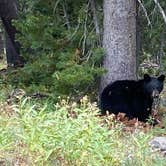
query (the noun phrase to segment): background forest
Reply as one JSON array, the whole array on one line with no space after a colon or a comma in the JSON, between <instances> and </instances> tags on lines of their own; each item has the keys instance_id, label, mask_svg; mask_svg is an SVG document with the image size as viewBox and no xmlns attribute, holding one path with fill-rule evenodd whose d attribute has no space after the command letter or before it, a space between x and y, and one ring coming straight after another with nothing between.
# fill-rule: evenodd
<instances>
[{"instance_id":1,"label":"background forest","mask_svg":"<svg viewBox=\"0 0 166 166\"><path fill-rule=\"evenodd\" d=\"M165 136L166 121L165 108L166 103L164 90L162 96L161 105L158 113L161 123L155 127L148 124L136 121L127 121L122 114L115 118L113 115L99 117L98 99L101 76L107 72L107 69L103 68L103 60L105 53L103 46L103 35L104 31L103 24L103 1L101 0L36 0L18 0L18 18L11 21L18 31L16 38L21 44L20 56L24 58L25 63L23 67L8 66L6 70L6 60L2 47L1 50L0 93L0 165L28 165L67 165L92 165L139 166L164 166L166 162L165 154L158 151L153 151L149 145L149 141L156 136ZM137 21L136 34L137 46L137 78L141 78L144 73L148 73L152 75L157 75L166 71L166 19L161 10L166 11L166 0L159 0L159 7L156 0L138 0L137 9ZM4 39L5 31L2 24L0 34Z\"/></svg>"},{"instance_id":2,"label":"background forest","mask_svg":"<svg viewBox=\"0 0 166 166\"><path fill-rule=\"evenodd\" d=\"M24 68L17 71L15 75L11 74L7 79L7 82L13 84L17 87L26 88L27 91L42 91L53 94L55 100L59 95L68 96L77 96L78 99L86 94L90 95L97 92L101 75L107 71L102 68L102 60L104 55L104 51L102 47L103 21L102 0L95 1L91 0L87 1L78 1L76 2L71 0L65 1L43 1L45 0L27 1L24 0L19 2L19 16L17 21L14 21L18 31L17 38L20 42L22 47L21 54L25 59L26 63ZM154 74L165 71L165 34L165 22L158 8L153 1L146 0L139 4L138 3L137 12L137 60L138 78L143 73L148 72ZM163 7L165 7L165 3L164 1L159 4Z\"/></svg>"}]
</instances>

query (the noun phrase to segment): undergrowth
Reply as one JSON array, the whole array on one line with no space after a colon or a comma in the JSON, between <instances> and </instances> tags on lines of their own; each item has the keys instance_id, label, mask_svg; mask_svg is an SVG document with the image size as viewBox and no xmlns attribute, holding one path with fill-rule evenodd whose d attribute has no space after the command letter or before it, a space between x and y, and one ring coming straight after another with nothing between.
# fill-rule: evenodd
<instances>
[{"instance_id":1,"label":"undergrowth","mask_svg":"<svg viewBox=\"0 0 166 166\"><path fill-rule=\"evenodd\" d=\"M62 100L56 104L46 101L41 104L41 102L34 102L30 99L26 98L14 105L9 105L6 103L1 103L0 112L0 163L7 165L12 165L16 164L25 165L42 165L46 166L55 165L68 165L66 166L75 165L112 165L116 166L123 165L153 165L163 165L166 161L163 157L151 150L148 143L151 138L157 133L154 129L150 129L146 133L142 130L136 128L133 132L124 132L124 125L113 120L112 116L104 117L98 116L98 109L95 103L90 103L85 96L79 105L75 103L70 103L66 100Z\"/></svg>"}]
</instances>

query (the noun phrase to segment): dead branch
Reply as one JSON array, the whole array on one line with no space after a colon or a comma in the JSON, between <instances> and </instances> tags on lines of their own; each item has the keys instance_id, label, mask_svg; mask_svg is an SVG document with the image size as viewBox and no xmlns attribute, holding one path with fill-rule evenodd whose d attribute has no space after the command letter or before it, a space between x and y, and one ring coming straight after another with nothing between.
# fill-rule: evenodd
<instances>
[{"instance_id":1,"label":"dead branch","mask_svg":"<svg viewBox=\"0 0 166 166\"><path fill-rule=\"evenodd\" d=\"M144 13L146 18L147 18L148 25L151 26L152 26L151 22L146 9L141 1L142 0L138 0L139 3Z\"/></svg>"},{"instance_id":2,"label":"dead branch","mask_svg":"<svg viewBox=\"0 0 166 166\"><path fill-rule=\"evenodd\" d=\"M91 5L91 9L93 14L93 19L95 27L97 37L98 36L100 36L100 30L97 16L96 11L96 5L94 0L92 0L90 1Z\"/></svg>"},{"instance_id":3,"label":"dead branch","mask_svg":"<svg viewBox=\"0 0 166 166\"><path fill-rule=\"evenodd\" d=\"M64 1L62 5L63 7L64 17L66 21L67 28L70 29L70 24L68 15L67 11L66 7L67 9L66 4L66 0L64 0Z\"/></svg>"},{"instance_id":4,"label":"dead branch","mask_svg":"<svg viewBox=\"0 0 166 166\"><path fill-rule=\"evenodd\" d=\"M159 9L159 10L163 17L165 23L166 25L166 15L163 9L158 1L159 0L153 0Z\"/></svg>"}]
</instances>

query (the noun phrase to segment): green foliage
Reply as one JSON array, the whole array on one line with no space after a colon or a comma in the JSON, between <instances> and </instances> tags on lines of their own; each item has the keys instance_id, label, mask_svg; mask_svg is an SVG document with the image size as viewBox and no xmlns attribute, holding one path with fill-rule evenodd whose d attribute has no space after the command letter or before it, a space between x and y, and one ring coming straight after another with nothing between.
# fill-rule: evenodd
<instances>
[{"instance_id":1,"label":"green foliage","mask_svg":"<svg viewBox=\"0 0 166 166\"><path fill-rule=\"evenodd\" d=\"M104 54L103 50L99 45L99 40L95 33L94 24L92 21L92 14L89 3L87 4L83 1L53 1L38 0L36 1L24 1L20 0L20 4L23 9L21 10L19 19L14 23L20 33L17 37L22 46L22 55L26 58L27 63L23 69L18 70L15 77L10 74L7 81L10 82L16 86L24 86L29 87L36 85L43 86L45 90L50 92L53 91L56 97L60 95L75 95L81 93L87 93L87 88L90 92L96 88L96 82L101 75L101 74L105 72L101 67L102 58Z\"/></svg>"},{"instance_id":2,"label":"green foliage","mask_svg":"<svg viewBox=\"0 0 166 166\"><path fill-rule=\"evenodd\" d=\"M122 165L146 165L144 166L162 164L166 161L162 156L152 153L148 143L153 135L152 129L145 133L139 129L132 133L123 132L123 125L119 124L112 120L111 116L102 118L97 115L99 111L95 104L89 103L87 97L83 97L79 106L75 103L70 103L66 100L62 100L58 103L54 104L50 101L41 103L26 99L23 100L13 107L1 103L0 120L0 162L4 161L4 164L10 165L16 163L27 165L49 165L47 166L56 165L104 165L108 166L113 165L117 166Z\"/></svg>"},{"instance_id":3,"label":"green foliage","mask_svg":"<svg viewBox=\"0 0 166 166\"><path fill-rule=\"evenodd\" d=\"M144 0L142 2L147 13L147 16L145 16L145 13L140 5L139 10L139 18L138 22L139 30L140 31L138 35L140 35L140 43L139 62L141 63L148 60L150 63L154 63L158 65L160 67L155 68L154 66L150 67L150 72L148 67L144 70L146 70L150 73L156 74L160 72L164 72L165 70L165 62L166 48L165 50L166 38L165 23L162 15L159 9L155 4L154 1ZM163 0L159 1L159 2L164 11L165 11L166 1Z\"/></svg>"},{"instance_id":4,"label":"green foliage","mask_svg":"<svg viewBox=\"0 0 166 166\"><path fill-rule=\"evenodd\" d=\"M17 80L14 80L14 76L10 78L6 81L20 85L25 86L31 89L32 85L36 87L40 85L39 89L44 89L50 92L54 91L54 96L83 94L93 91L97 86L98 78L105 72L101 67L104 52L101 46L101 37L96 34L92 8L91 7L90 1L85 1L81 0L77 1L71 0L60 0L52 1L38 0L34 1L20 0L20 5L21 7L19 20L16 21L15 24L20 33L17 37L22 46L22 54L28 62L25 68L17 73ZM138 51L138 64L141 64L139 70L139 76L146 72L156 75L157 74L165 71L166 64L165 61L165 36L166 38L165 25L162 16L158 8L153 1L144 0L142 3L147 13L146 17L141 5L138 6ZM102 7L102 0L95 1L96 9L96 14L98 21L101 35L103 30L102 25L103 12ZM164 10L166 2L162 0L160 3ZM148 25L147 16L150 21Z\"/></svg>"}]
</instances>

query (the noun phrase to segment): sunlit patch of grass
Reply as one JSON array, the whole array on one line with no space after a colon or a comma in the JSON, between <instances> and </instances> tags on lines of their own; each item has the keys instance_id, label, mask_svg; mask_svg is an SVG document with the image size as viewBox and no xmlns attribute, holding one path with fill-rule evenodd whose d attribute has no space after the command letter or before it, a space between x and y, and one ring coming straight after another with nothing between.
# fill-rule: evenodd
<instances>
[{"instance_id":1,"label":"sunlit patch of grass","mask_svg":"<svg viewBox=\"0 0 166 166\"><path fill-rule=\"evenodd\" d=\"M115 122L111 116L106 117L102 117L97 116L99 110L94 104L89 102L86 97L81 100L81 105L63 100L58 104L51 104L51 102L47 102L40 104L39 103L33 104L29 99L25 99L17 105L10 107L10 115L7 111L0 111L0 161L2 160L7 164L20 163L26 165L102 165L142 165L150 165L159 164L165 162L165 159L160 156L157 156L152 153L150 148L148 142L153 136L152 129L147 133L145 133L139 129L135 129L134 133L127 133L123 131L124 124ZM7 105L1 105L5 110Z\"/></svg>"},{"instance_id":2,"label":"sunlit patch of grass","mask_svg":"<svg viewBox=\"0 0 166 166\"><path fill-rule=\"evenodd\" d=\"M6 56L7 55L1 54L0 55L1 59L0 57L0 70L6 68L7 67Z\"/></svg>"}]
</instances>

